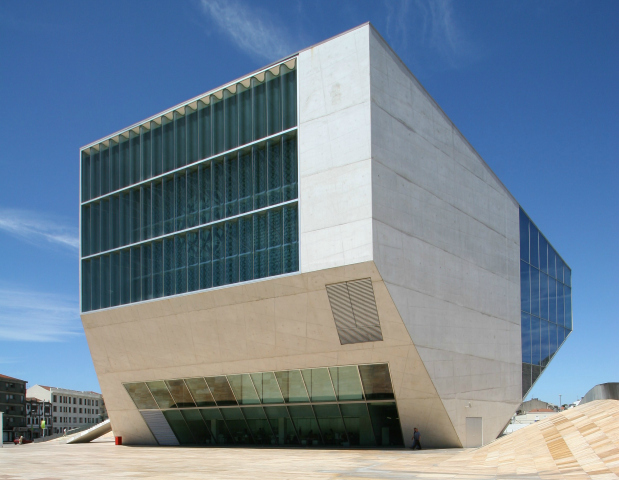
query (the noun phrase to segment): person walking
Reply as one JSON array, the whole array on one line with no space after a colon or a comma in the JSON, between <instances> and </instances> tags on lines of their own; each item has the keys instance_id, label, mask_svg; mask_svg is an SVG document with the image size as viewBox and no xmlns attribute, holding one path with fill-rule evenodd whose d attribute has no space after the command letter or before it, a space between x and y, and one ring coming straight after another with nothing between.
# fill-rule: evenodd
<instances>
[{"instance_id":1,"label":"person walking","mask_svg":"<svg viewBox=\"0 0 619 480\"><path fill-rule=\"evenodd\" d=\"M416 447L418 447L420 451L422 448L420 442L420 433L416 427L414 429L413 438L412 436L413 441L412 450L415 450Z\"/></svg>"}]
</instances>

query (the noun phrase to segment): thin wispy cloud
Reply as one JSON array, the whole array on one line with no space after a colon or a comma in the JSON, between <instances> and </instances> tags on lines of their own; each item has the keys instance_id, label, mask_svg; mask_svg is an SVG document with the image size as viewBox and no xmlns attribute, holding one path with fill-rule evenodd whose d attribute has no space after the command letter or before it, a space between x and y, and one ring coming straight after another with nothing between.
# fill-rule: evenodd
<instances>
[{"instance_id":1,"label":"thin wispy cloud","mask_svg":"<svg viewBox=\"0 0 619 480\"><path fill-rule=\"evenodd\" d=\"M410 51L414 57L421 57L425 51L440 62L440 67L450 69L458 68L478 58L479 54L479 49L466 33L465 29L456 18L453 0L385 0L387 14L386 23L388 39L398 51Z\"/></svg>"},{"instance_id":2,"label":"thin wispy cloud","mask_svg":"<svg viewBox=\"0 0 619 480\"><path fill-rule=\"evenodd\" d=\"M273 61L294 52L296 43L282 26L272 21L269 17L269 13L260 9L249 3L243 3L237 0L200 0L200 5L203 12L208 18L213 23L241 50L251 56L260 58L266 61Z\"/></svg>"},{"instance_id":3,"label":"thin wispy cloud","mask_svg":"<svg viewBox=\"0 0 619 480\"><path fill-rule=\"evenodd\" d=\"M76 299L65 296L0 286L0 340L9 341L54 342L66 341L75 336L81 334L81 326L78 313L79 307Z\"/></svg>"},{"instance_id":4,"label":"thin wispy cloud","mask_svg":"<svg viewBox=\"0 0 619 480\"><path fill-rule=\"evenodd\" d=\"M78 230L75 226L71 226L68 221L61 219L56 219L48 215L45 216L28 210L10 209L4 209L0 208L0 232L4 232L38 246L57 246L75 251L79 248Z\"/></svg>"}]
</instances>

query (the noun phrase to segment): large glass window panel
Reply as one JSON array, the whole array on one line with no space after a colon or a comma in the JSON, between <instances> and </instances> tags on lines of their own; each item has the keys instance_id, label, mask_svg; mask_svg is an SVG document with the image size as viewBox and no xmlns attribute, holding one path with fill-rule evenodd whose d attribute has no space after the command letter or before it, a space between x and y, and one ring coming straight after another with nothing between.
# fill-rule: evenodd
<instances>
[{"instance_id":1,"label":"large glass window panel","mask_svg":"<svg viewBox=\"0 0 619 480\"><path fill-rule=\"evenodd\" d=\"M230 221L225 224L226 234L226 267L225 277L226 284L237 283L239 280L239 240L238 221Z\"/></svg>"},{"instance_id":2,"label":"large glass window panel","mask_svg":"<svg viewBox=\"0 0 619 480\"><path fill-rule=\"evenodd\" d=\"M81 191L82 197L82 201L86 201L92 198L90 191L90 175L90 155L85 150L82 154L82 169L81 173L82 177Z\"/></svg>"},{"instance_id":3,"label":"large glass window panel","mask_svg":"<svg viewBox=\"0 0 619 480\"><path fill-rule=\"evenodd\" d=\"M215 408L209 408L207 409L199 409L200 413L204 419L205 423L209 429L215 442L221 445L227 445L234 444L233 438L229 431L225 421L219 409Z\"/></svg>"},{"instance_id":4,"label":"large glass window panel","mask_svg":"<svg viewBox=\"0 0 619 480\"><path fill-rule=\"evenodd\" d=\"M185 379L185 382L195 402L198 407L208 407L215 406L215 402L211 393L204 378L195 378Z\"/></svg>"},{"instance_id":5,"label":"large glass window panel","mask_svg":"<svg viewBox=\"0 0 619 480\"><path fill-rule=\"evenodd\" d=\"M158 406L148 388L145 383L141 382L136 383L132 383L124 384L125 389L135 404L138 409L157 409Z\"/></svg>"},{"instance_id":6,"label":"large glass window panel","mask_svg":"<svg viewBox=\"0 0 619 480\"><path fill-rule=\"evenodd\" d=\"M527 363L523 363L522 368L522 394L523 400L530 389L532 385L532 365Z\"/></svg>"},{"instance_id":7,"label":"large glass window panel","mask_svg":"<svg viewBox=\"0 0 619 480\"><path fill-rule=\"evenodd\" d=\"M568 286L569 287L571 287L571 269L565 265L564 266L564 284Z\"/></svg>"},{"instance_id":8,"label":"large glass window panel","mask_svg":"<svg viewBox=\"0 0 619 480\"><path fill-rule=\"evenodd\" d=\"M121 281L120 277L121 273L120 260L120 252L113 252L111 255L111 280L110 284L111 292L111 306L116 306L120 304L121 292Z\"/></svg>"},{"instance_id":9,"label":"large glass window panel","mask_svg":"<svg viewBox=\"0 0 619 480\"><path fill-rule=\"evenodd\" d=\"M336 396L339 401L348 401L363 400L363 391L357 366L342 366L340 367L330 367L329 369Z\"/></svg>"},{"instance_id":10,"label":"large glass window panel","mask_svg":"<svg viewBox=\"0 0 619 480\"><path fill-rule=\"evenodd\" d=\"M531 319L529 315L525 313L521 312L521 327L522 361L525 363L532 363L532 349L531 326Z\"/></svg>"},{"instance_id":11,"label":"large glass window panel","mask_svg":"<svg viewBox=\"0 0 619 480\"><path fill-rule=\"evenodd\" d=\"M175 210L174 201L175 197L174 192L174 177L171 176L164 179L163 184L164 195L163 222L163 230L165 234L170 233L174 231L174 222Z\"/></svg>"},{"instance_id":12,"label":"large glass window panel","mask_svg":"<svg viewBox=\"0 0 619 480\"><path fill-rule=\"evenodd\" d=\"M211 156L212 152L211 125L212 127L211 116L211 105L199 100L198 105L199 131L199 158L203 159Z\"/></svg>"},{"instance_id":13,"label":"large glass window panel","mask_svg":"<svg viewBox=\"0 0 619 480\"><path fill-rule=\"evenodd\" d=\"M212 273L213 271L212 282L213 286L222 286L225 282L225 225L221 223L212 226L212 240L213 244L212 257Z\"/></svg>"},{"instance_id":14,"label":"large glass window panel","mask_svg":"<svg viewBox=\"0 0 619 480\"><path fill-rule=\"evenodd\" d=\"M186 152L186 118L183 112L175 111L174 114L175 146L175 164L176 168L184 167L187 163Z\"/></svg>"},{"instance_id":15,"label":"large glass window panel","mask_svg":"<svg viewBox=\"0 0 619 480\"><path fill-rule=\"evenodd\" d=\"M557 283L554 278L550 278L549 281L549 320L554 323L557 323Z\"/></svg>"},{"instance_id":16,"label":"large glass window panel","mask_svg":"<svg viewBox=\"0 0 619 480\"><path fill-rule=\"evenodd\" d=\"M572 311L571 288L566 286L563 287L564 299L564 326L571 331L572 329Z\"/></svg>"},{"instance_id":17,"label":"large glass window panel","mask_svg":"<svg viewBox=\"0 0 619 480\"><path fill-rule=\"evenodd\" d=\"M198 151L198 114L197 110L190 106L186 106L185 111L187 126L186 124L187 147L187 163L189 164L199 160Z\"/></svg>"},{"instance_id":18,"label":"large glass window panel","mask_svg":"<svg viewBox=\"0 0 619 480\"><path fill-rule=\"evenodd\" d=\"M531 313L537 316L540 316L540 272L535 268L530 268L531 282Z\"/></svg>"},{"instance_id":19,"label":"large glass window panel","mask_svg":"<svg viewBox=\"0 0 619 480\"><path fill-rule=\"evenodd\" d=\"M218 406L224 406L237 405L234 395L225 376L217 376L215 377L206 377L205 379L214 398Z\"/></svg>"},{"instance_id":20,"label":"large glass window panel","mask_svg":"<svg viewBox=\"0 0 619 480\"><path fill-rule=\"evenodd\" d=\"M175 380L168 380L165 382L171 395L172 395L176 407L180 408L187 407L194 407L196 406L193 400L187 387L182 379L177 379Z\"/></svg>"},{"instance_id":21,"label":"large glass window panel","mask_svg":"<svg viewBox=\"0 0 619 480\"><path fill-rule=\"evenodd\" d=\"M562 326L566 326L565 317L564 289L567 288L561 283L557 283L557 324Z\"/></svg>"},{"instance_id":22,"label":"large glass window panel","mask_svg":"<svg viewBox=\"0 0 619 480\"><path fill-rule=\"evenodd\" d=\"M335 395L329 372L327 368L317 368L315 369L305 369L301 371L308 393L312 402L335 401Z\"/></svg>"},{"instance_id":23,"label":"large glass window panel","mask_svg":"<svg viewBox=\"0 0 619 480\"><path fill-rule=\"evenodd\" d=\"M82 312L89 312L92 308L92 304L91 300L92 294L92 283L91 268L91 264L90 260L83 260L82 263L82 269L81 273L82 277Z\"/></svg>"},{"instance_id":24,"label":"large glass window panel","mask_svg":"<svg viewBox=\"0 0 619 480\"><path fill-rule=\"evenodd\" d=\"M532 364L537 365L541 365L542 356L541 343L541 320L534 316L530 316L531 324L531 354Z\"/></svg>"},{"instance_id":25,"label":"large glass window panel","mask_svg":"<svg viewBox=\"0 0 619 480\"><path fill-rule=\"evenodd\" d=\"M534 267L539 268L539 233L536 227L531 223L530 224L530 262Z\"/></svg>"},{"instance_id":26,"label":"large glass window panel","mask_svg":"<svg viewBox=\"0 0 619 480\"><path fill-rule=\"evenodd\" d=\"M370 418L367 405L363 403L361 404L341 404L340 407L347 432L348 438L343 438L342 446L376 446L376 438L373 431L371 418Z\"/></svg>"},{"instance_id":27,"label":"large glass window panel","mask_svg":"<svg viewBox=\"0 0 619 480\"><path fill-rule=\"evenodd\" d=\"M140 126L141 138L141 170L142 168L141 177L142 179L146 179L151 178L152 174L152 152L151 131L148 124L148 127Z\"/></svg>"},{"instance_id":28,"label":"large glass window panel","mask_svg":"<svg viewBox=\"0 0 619 480\"><path fill-rule=\"evenodd\" d=\"M286 66L281 66L282 80L282 98L283 130L294 127L297 123L297 102L296 79L296 70L289 71Z\"/></svg>"},{"instance_id":29,"label":"large glass window panel","mask_svg":"<svg viewBox=\"0 0 619 480\"><path fill-rule=\"evenodd\" d=\"M141 233L140 224L141 206L140 189L138 188L131 191L131 241L132 243L140 241L140 235Z\"/></svg>"},{"instance_id":30,"label":"large glass window panel","mask_svg":"<svg viewBox=\"0 0 619 480\"><path fill-rule=\"evenodd\" d=\"M234 407L232 408L222 408L221 412L225 420L229 430L234 440L235 444L245 445L254 443L252 435L248 427L244 417L239 407Z\"/></svg>"},{"instance_id":31,"label":"large glass window panel","mask_svg":"<svg viewBox=\"0 0 619 480\"><path fill-rule=\"evenodd\" d=\"M147 184L141 187L141 196L142 194L141 203L141 240L145 240L151 238L151 220L152 216L151 207L152 205L151 188L150 184Z\"/></svg>"},{"instance_id":32,"label":"large glass window panel","mask_svg":"<svg viewBox=\"0 0 619 480\"><path fill-rule=\"evenodd\" d=\"M275 376L273 372L267 372L263 373L258 373L250 374L261 402L265 404L284 403L284 401Z\"/></svg>"},{"instance_id":33,"label":"large glass window panel","mask_svg":"<svg viewBox=\"0 0 619 480\"><path fill-rule=\"evenodd\" d=\"M298 264L299 260L298 245L298 209L297 205L290 205L283 208L284 222L284 238L283 261L283 272L286 273L298 271L299 267Z\"/></svg>"},{"instance_id":34,"label":"large glass window panel","mask_svg":"<svg viewBox=\"0 0 619 480\"><path fill-rule=\"evenodd\" d=\"M129 138L127 134L119 135L120 169L120 188L124 188L130 184L130 174L131 170L130 155L130 145Z\"/></svg>"},{"instance_id":35,"label":"large glass window panel","mask_svg":"<svg viewBox=\"0 0 619 480\"><path fill-rule=\"evenodd\" d=\"M99 152L93 148L91 148L91 173L90 177L91 181L91 198L97 198L100 194L101 171L100 156Z\"/></svg>"},{"instance_id":36,"label":"large glass window panel","mask_svg":"<svg viewBox=\"0 0 619 480\"><path fill-rule=\"evenodd\" d=\"M194 291L199 289L199 231L187 232L187 291Z\"/></svg>"},{"instance_id":37,"label":"large glass window panel","mask_svg":"<svg viewBox=\"0 0 619 480\"><path fill-rule=\"evenodd\" d=\"M252 109L253 117L253 139L256 140L265 137L267 134L267 113L266 84L263 79L262 83L258 78L254 77L251 81L252 85L253 97Z\"/></svg>"},{"instance_id":38,"label":"large glass window panel","mask_svg":"<svg viewBox=\"0 0 619 480\"><path fill-rule=\"evenodd\" d=\"M558 341L558 328L560 328L556 324L550 323L548 324L549 346L549 356L552 357L556 352L559 346Z\"/></svg>"},{"instance_id":39,"label":"large glass window panel","mask_svg":"<svg viewBox=\"0 0 619 480\"><path fill-rule=\"evenodd\" d=\"M303 378L299 370L293 370L289 371L279 371L274 373L276 377L285 402L288 403L305 403L309 402L309 398L307 392Z\"/></svg>"},{"instance_id":40,"label":"large glass window panel","mask_svg":"<svg viewBox=\"0 0 619 480\"><path fill-rule=\"evenodd\" d=\"M268 166L267 164L268 176L267 184L268 190L268 204L273 205L282 202L282 169L281 146L281 138L268 141Z\"/></svg>"},{"instance_id":41,"label":"large glass window panel","mask_svg":"<svg viewBox=\"0 0 619 480\"><path fill-rule=\"evenodd\" d=\"M108 308L110 305L110 255L103 255L100 260L101 276L101 289L100 308Z\"/></svg>"},{"instance_id":42,"label":"large glass window panel","mask_svg":"<svg viewBox=\"0 0 619 480\"><path fill-rule=\"evenodd\" d=\"M373 400L392 399L394 398L388 365L386 364L375 364L371 365L360 365L359 369L366 399L369 401Z\"/></svg>"},{"instance_id":43,"label":"large glass window panel","mask_svg":"<svg viewBox=\"0 0 619 480\"><path fill-rule=\"evenodd\" d=\"M91 294L92 310L96 310L100 308L100 295L101 291L100 276L100 257L95 258L91 259L91 269L92 289Z\"/></svg>"},{"instance_id":44,"label":"large glass window panel","mask_svg":"<svg viewBox=\"0 0 619 480\"><path fill-rule=\"evenodd\" d=\"M173 120L165 116L162 119L162 149L163 171L166 172L173 170L175 168L174 133L174 124Z\"/></svg>"},{"instance_id":45,"label":"large glass window panel","mask_svg":"<svg viewBox=\"0 0 619 480\"><path fill-rule=\"evenodd\" d=\"M176 405L168 390L168 389L164 381L152 381L146 383L160 409L176 408Z\"/></svg>"},{"instance_id":46,"label":"large glass window panel","mask_svg":"<svg viewBox=\"0 0 619 480\"><path fill-rule=\"evenodd\" d=\"M110 152L109 147L102 144L100 152L101 162L101 195L104 195L110 192Z\"/></svg>"},{"instance_id":47,"label":"large glass window panel","mask_svg":"<svg viewBox=\"0 0 619 480\"><path fill-rule=\"evenodd\" d=\"M257 393L250 376L247 374L242 374L238 375L228 375L228 380L237 400L240 405L251 405L260 403Z\"/></svg>"},{"instance_id":48,"label":"large glass window panel","mask_svg":"<svg viewBox=\"0 0 619 480\"><path fill-rule=\"evenodd\" d=\"M176 278L176 289L175 293L178 294L183 293L187 291L187 262L186 239L185 235L178 235L174 237L175 245L175 256Z\"/></svg>"},{"instance_id":49,"label":"large glass window panel","mask_svg":"<svg viewBox=\"0 0 619 480\"><path fill-rule=\"evenodd\" d=\"M153 248L152 252L153 258L153 297L156 298L162 297L164 292L163 269L163 259L164 255L163 242L161 241L153 242Z\"/></svg>"},{"instance_id":50,"label":"large glass window panel","mask_svg":"<svg viewBox=\"0 0 619 480\"><path fill-rule=\"evenodd\" d=\"M239 281L247 281L253 279L253 221L251 216L241 218L238 220L239 228Z\"/></svg>"},{"instance_id":51,"label":"large glass window panel","mask_svg":"<svg viewBox=\"0 0 619 480\"><path fill-rule=\"evenodd\" d=\"M152 245L148 243L142 245L141 250L142 286L141 284L142 296L142 300L148 300L153 298L153 287L152 264Z\"/></svg>"},{"instance_id":52,"label":"large glass window panel","mask_svg":"<svg viewBox=\"0 0 619 480\"><path fill-rule=\"evenodd\" d=\"M291 405L288 407L290 415L295 426L298 437L302 446L313 446L322 444L322 439L319 427L313 411L312 407L308 405Z\"/></svg>"},{"instance_id":53,"label":"large glass window panel","mask_svg":"<svg viewBox=\"0 0 619 480\"><path fill-rule=\"evenodd\" d=\"M115 195L110 198L110 238L111 248L118 248L120 245L120 197L117 195Z\"/></svg>"},{"instance_id":54,"label":"large glass window panel","mask_svg":"<svg viewBox=\"0 0 619 480\"><path fill-rule=\"evenodd\" d=\"M174 244L174 237L169 237L164 239L164 260L163 264L164 268L164 296L174 295L175 291L175 267Z\"/></svg>"},{"instance_id":55,"label":"large glass window panel","mask_svg":"<svg viewBox=\"0 0 619 480\"><path fill-rule=\"evenodd\" d=\"M563 276L564 268L564 264L562 259L557 255L556 258L556 267L557 279L561 282L565 281L564 280L564 274Z\"/></svg>"},{"instance_id":56,"label":"large glass window panel","mask_svg":"<svg viewBox=\"0 0 619 480\"><path fill-rule=\"evenodd\" d=\"M152 236L155 237L162 235L163 231L163 200L164 196L163 189L163 183L160 181L153 183L152 190Z\"/></svg>"},{"instance_id":57,"label":"large glass window panel","mask_svg":"<svg viewBox=\"0 0 619 480\"><path fill-rule=\"evenodd\" d=\"M142 180L141 175L141 154L140 135L132 130L129 132L130 140L130 162L131 166L130 179L131 184L134 184Z\"/></svg>"},{"instance_id":58,"label":"large glass window panel","mask_svg":"<svg viewBox=\"0 0 619 480\"><path fill-rule=\"evenodd\" d=\"M131 243L131 196L129 191L124 191L120 196L120 227L121 245L127 245Z\"/></svg>"},{"instance_id":59,"label":"large glass window panel","mask_svg":"<svg viewBox=\"0 0 619 480\"><path fill-rule=\"evenodd\" d=\"M175 204L176 210L176 223L175 227L176 231L182 230L186 228L186 193L187 195L186 186L186 171L175 174L176 187L175 185L176 200Z\"/></svg>"},{"instance_id":60,"label":"large glass window panel","mask_svg":"<svg viewBox=\"0 0 619 480\"><path fill-rule=\"evenodd\" d=\"M200 230L200 289L210 288L212 285L212 237L210 228Z\"/></svg>"},{"instance_id":61,"label":"large glass window panel","mask_svg":"<svg viewBox=\"0 0 619 480\"><path fill-rule=\"evenodd\" d=\"M90 243L91 249L91 254L98 253L100 252L100 203L101 202L97 201L90 204L91 206L91 239Z\"/></svg>"},{"instance_id":62,"label":"large glass window panel","mask_svg":"<svg viewBox=\"0 0 619 480\"><path fill-rule=\"evenodd\" d=\"M224 97L224 111L225 123L225 150L229 150L238 147L238 118L237 99L237 95L232 93L226 88L223 93Z\"/></svg>"},{"instance_id":63,"label":"large glass window panel","mask_svg":"<svg viewBox=\"0 0 619 480\"><path fill-rule=\"evenodd\" d=\"M253 208L253 179L252 158L251 149L248 149L239 153L239 179L238 183L239 193L239 212L243 213L251 211Z\"/></svg>"},{"instance_id":64,"label":"large glass window panel","mask_svg":"<svg viewBox=\"0 0 619 480\"><path fill-rule=\"evenodd\" d=\"M542 320L540 320L541 356L541 364L543 368L548 364L549 360L550 353L549 346L549 322Z\"/></svg>"},{"instance_id":65,"label":"large glass window panel","mask_svg":"<svg viewBox=\"0 0 619 480\"><path fill-rule=\"evenodd\" d=\"M162 140L163 136L161 123L157 121L151 121L152 141L152 176L160 175L163 171L163 147Z\"/></svg>"},{"instance_id":66,"label":"large glass window panel","mask_svg":"<svg viewBox=\"0 0 619 480\"><path fill-rule=\"evenodd\" d=\"M533 385L541 374L542 370L543 370L541 366L537 365L532 365L532 377L531 375L532 385Z\"/></svg>"},{"instance_id":67,"label":"large glass window panel","mask_svg":"<svg viewBox=\"0 0 619 480\"><path fill-rule=\"evenodd\" d=\"M141 291L141 250L139 246L131 248L131 302L137 302L142 300Z\"/></svg>"},{"instance_id":68,"label":"large glass window panel","mask_svg":"<svg viewBox=\"0 0 619 480\"><path fill-rule=\"evenodd\" d=\"M262 278L268 276L268 230L267 213L260 213L253 215L254 247L254 278Z\"/></svg>"},{"instance_id":69,"label":"large glass window panel","mask_svg":"<svg viewBox=\"0 0 619 480\"><path fill-rule=\"evenodd\" d=\"M548 254L548 260L549 274L551 277L555 278L557 277L556 272L556 253L553 248L549 245Z\"/></svg>"},{"instance_id":70,"label":"large glass window panel","mask_svg":"<svg viewBox=\"0 0 619 480\"><path fill-rule=\"evenodd\" d=\"M240 84L237 85L239 128L239 144L242 145L252 141L252 124L251 89L249 88L249 82L247 82L247 86Z\"/></svg>"},{"instance_id":71,"label":"large glass window panel","mask_svg":"<svg viewBox=\"0 0 619 480\"><path fill-rule=\"evenodd\" d=\"M209 445L214 443L213 439L199 410L195 409L184 409L180 411L188 427L192 434L195 444L200 445Z\"/></svg>"},{"instance_id":72,"label":"large glass window panel","mask_svg":"<svg viewBox=\"0 0 619 480\"><path fill-rule=\"evenodd\" d=\"M264 410L270 423L275 438L274 439L276 445L295 445L299 443L294 426L288 412L287 408L282 406L265 406Z\"/></svg>"},{"instance_id":73,"label":"large glass window panel","mask_svg":"<svg viewBox=\"0 0 619 480\"><path fill-rule=\"evenodd\" d=\"M110 191L114 191L120 189L120 148L117 141L111 139L110 142L110 164L111 162L110 171Z\"/></svg>"},{"instance_id":74,"label":"large glass window panel","mask_svg":"<svg viewBox=\"0 0 619 480\"><path fill-rule=\"evenodd\" d=\"M395 403L369 403L368 408L372 422L375 435L379 446L395 446L399 447L403 446L403 441L398 412Z\"/></svg>"},{"instance_id":75,"label":"large glass window panel","mask_svg":"<svg viewBox=\"0 0 619 480\"><path fill-rule=\"evenodd\" d=\"M531 291L530 278L530 267L528 263L521 261L520 265L521 269L521 309L527 312L531 312L530 289Z\"/></svg>"},{"instance_id":76,"label":"large glass window panel","mask_svg":"<svg viewBox=\"0 0 619 480\"><path fill-rule=\"evenodd\" d=\"M131 257L129 248L121 251L120 263L121 267L121 304L125 304L130 303L131 283Z\"/></svg>"},{"instance_id":77,"label":"large glass window panel","mask_svg":"<svg viewBox=\"0 0 619 480\"><path fill-rule=\"evenodd\" d=\"M204 224L211 221L211 195L212 191L211 176L211 163L200 166L199 183L200 220L200 224Z\"/></svg>"},{"instance_id":78,"label":"large glass window panel","mask_svg":"<svg viewBox=\"0 0 619 480\"><path fill-rule=\"evenodd\" d=\"M330 404L326 405L314 405L313 408L322 434L323 440L325 445L340 446L347 442L347 433L337 404Z\"/></svg>"},{"instance_id":79,"label":"large glass window panel","mask_svg":"<svg viewBox=\"0 0 619 480\"><path fill-rule=\"evenodd\" d=\"M281 76L275 76L269 71L266 72L267 84L267 104L268 126L268 134L271 135L281 131L282 127L281 108Z\"/></svg>"},{"instance_id":80,"label":"large glass window panel","mask_svg":"<svg viewBox=\"0 0 619 480\"><path fill-rule=\"evenodd\" d=\"M541 318L545 319L549 319L549 287L548 282L549 278L545 273L540 273L540 314Z\"/></svg>"},{"instance_id":81,"label":"large glass window panel","mask_svg":"<svg viewBox=\"0 0 619 480\"><path fill-rule=\"evenodd\" d=\"M528 218L522 209L519 210L520 216L519 215L520 235L520 258L525 261L529 263L529 220Z\"/></svg>"},{"instance_id":82,"label":"large glass window panel","mask_svg":"<svg viewBox=\"0 0 619 480\"><path fill-rule=\"evenodd\" d=\"M199 221L199 179L198 168L187 171L187 183L186 216L186 224L188 228L198 225Z\"/></svg>"},{"instance_id":83,"label":"large glass window panel","mask_svg":"<svg viewBox=\"0 0 619 480\"><path fill-rule=\"evenodd\" d=\"M282 263L283 257L283 209L268 210L268 246L268 275L271 276L282 274L283 267Z\"/></svg>"},{"instance_id":84,"label":"large glass window panel","mask_svg":"<svg viewBox=\"0 0 619 480\"><path fill-rule=\"evenodd\" d=\"M282 164L283 196L283 200L286 201L294 199L298 197L297 186L298 175L297 152L297 145L296 136L291 136L284 137L283 142Z\"/></svg>"},{"instance_id":85,"label":"large glass window panel","mask_svg":"<svg viewBox=\"0 0 619 480\"><path fill-rule=\"evenodd\" d=\"M264 208L268 203L267 198L268 176L267 177L268 169L267 150L266 145L262 144L263 145L258 145L253 148L253 152L254 160L253 164L254 172L254 209Z\"/></svg>"},{"instance_id":86,"label":"large glass window panel","mask_svg":"<svg viewBox=\"0 0 619 480\"><path fill-rule=\"evenodd\" d=\"M258 406L256 407L245 407L241 409L254 440L255 444L264 445L276 444L275 439L269 422L262 406Z\"/></svg>"},{"instance_id":87,"label":"large glass window panel","mask_svg":"<svg viewBox=\"0 0 619 480\"><path fill-rule=\"evenodd\" d=\"M225 163L225 182L226 210L225 214L227 217L236 215L239 213L238 208L238 199L239 195L238 182L238 156L235 154L226 156Z\"/></svg>"},{"instance_id":88,"label":"large glass window panel","mask_svg":"<svg viewBox=\"0 0 619 480\"><path fill-rule=\"evenodd\" d=\"M220 158L212 161L213 188L212 193L212 220L218 220L224 218L225 212L225 179L224 162L222 158Z\"/></svg>"},{"instance_id":89,"label":"large glass window panel","mask_svg":"<svg viewBox=\"0 0 619 480\"><path fill-rule=\"evenodd\" d=\"M548 243L544 236L540 234L539 237L539 248L540 268L543 273L548 273L548 247L549 249Z\"/></svg>"},{"instance_id":90,"label":"large glass window panel","mask_svg":"<svg viewBox=\"0 0 619 480\"><path fill-rule=\"evenodd\" d=\"M163 411L164 415L174 433L178 440L181 445L190 445L196 443L192 433L186 423L184 418L180 411L174 410Z\"/></svg>"},{"instance_id":91,"label":"large glass window panel","mask_svg":"<svg viewBox=\"0 0 619 480\"><path fill-rule=\"evenodd\" d=\"M82 205L81 224L82 229L81 234L81 244L82 250L81 254L83 257L90 255L91 247L91 226L90 205Z\"/></svg>"},{"instance_id":92,"label":"large glass window panel","mask_svg":"<svg viewBox=\"0 0 619 480\"><path fill-rule=\"evenodd\" d=\"M225 136L224 103L222 99L218 99L214 96L211 96L211 102L213 114L213 155L224 151L225 147L224 136Z\"/></svg>"}]
</instances>

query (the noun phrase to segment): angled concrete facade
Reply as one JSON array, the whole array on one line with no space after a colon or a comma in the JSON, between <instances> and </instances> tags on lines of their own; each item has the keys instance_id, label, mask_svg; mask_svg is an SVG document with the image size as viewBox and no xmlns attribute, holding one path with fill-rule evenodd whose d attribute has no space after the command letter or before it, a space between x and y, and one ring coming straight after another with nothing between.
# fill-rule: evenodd
<instances>
[{"instance_id":1,"label":"angled concrete facade","mask_svg":"<svg viewBox=\"0 0 619 480\"><path fill-rule=\"evenodd\" d=\"M522 401L522 363L519 204L371 25L367 24L296 54L298 163L298 272L86 312L81 316L114 431L126 444L162 444L126 386L172 379L228 377L236 375L368 364L387 364L403 442L410 447L414 427L421 429L424 448L473 446L495 440ZM335 307L327 292L327 286L370 278L382 340L343 343ZM386 439L390 428L373 426L377 446L397 445ZM329 444L329 427L321 426L313 441ZM339 446L352 446L350 429ZM312 445L312 439L301 441L299 426L295 424L300 445Z\"/></svg>"}]
</instances>

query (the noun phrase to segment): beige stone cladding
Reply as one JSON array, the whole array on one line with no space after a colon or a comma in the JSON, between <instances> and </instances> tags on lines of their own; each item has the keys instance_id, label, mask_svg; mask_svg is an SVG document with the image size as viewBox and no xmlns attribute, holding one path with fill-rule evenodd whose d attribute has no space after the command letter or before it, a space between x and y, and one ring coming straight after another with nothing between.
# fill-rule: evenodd
<instances>
[{"instance_id":1,"label":"beige stone cladding","mask_svg":"<svg viewBox=\"0 0 619 480\"><path fill-rule=\"evenodd\" d=\"M179 296L81 315L83 324L115 434L128 444L154 444L155 440L122 384L128 382L342 365L385 362L389 365L405 441L409 445L413 427L417 425L424 433L424 447L461 446L449 418L385 286L373 262L366 262L355 265L287 276ZM360 278L372 279L384 341L345 345L340 345L325 285Z\"/></svg>"},{"instance_id":2,"label":"beige stone cladding","mask_svg":"<svg viewBox=\"0 0 619 480\"><path fill-rule=\"evenodd\" d=\"M369 27L371 71L373 259L398 310L463 445L467 444L466 417L483 417L483 444L495 440L521 401L521 363L518 204L507 190L393 51L373 28Z\"/></svg>"}]
</instances>

